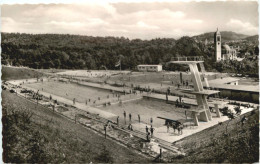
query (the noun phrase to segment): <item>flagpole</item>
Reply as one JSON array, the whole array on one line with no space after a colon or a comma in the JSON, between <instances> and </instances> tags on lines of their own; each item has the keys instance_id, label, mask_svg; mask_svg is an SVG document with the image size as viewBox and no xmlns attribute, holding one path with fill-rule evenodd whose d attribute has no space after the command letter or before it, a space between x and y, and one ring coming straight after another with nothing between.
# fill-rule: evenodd
<instances>
[{"instance_id":1,"label":"flagpole","mask_svg":"<svg viewBox=\"0 0 260 164\"><path fill-rule=\"evenodd\" d=\"M120 60L120 73L121 71L121 58Z\"/></svg>"}]
</instances>

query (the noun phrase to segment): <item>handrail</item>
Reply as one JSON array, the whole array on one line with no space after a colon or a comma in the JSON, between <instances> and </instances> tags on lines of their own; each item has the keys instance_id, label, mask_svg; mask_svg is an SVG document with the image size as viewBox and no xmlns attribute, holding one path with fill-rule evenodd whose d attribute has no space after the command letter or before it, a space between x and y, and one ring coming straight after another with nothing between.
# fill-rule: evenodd
<instances>
[{"instance_id":1,"label":"handrail","mask_svg":"<svg viewBox=\"0 0 260 164\"><path fill-rule=\"evenodd\" d=\"M171 60L174 61L204 61L204 60L203 56L186 56L184 57L172 57Z\"/></svg>"}]
</instances>

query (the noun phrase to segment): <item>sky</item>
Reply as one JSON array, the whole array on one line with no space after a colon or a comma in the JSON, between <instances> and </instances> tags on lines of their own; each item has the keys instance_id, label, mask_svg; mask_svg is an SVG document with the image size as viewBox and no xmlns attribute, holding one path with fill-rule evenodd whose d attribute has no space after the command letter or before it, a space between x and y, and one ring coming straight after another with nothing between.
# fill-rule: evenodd
<instances>
[{"instance_id":1,"label":"sky","mask_svg":"<svg viewBox=\"0 0 260 164\"><path fill-rule=\"evenodd\" d=\"M178 2L166 1L162 2L156 1L137 2L134 0L126 2L121 2L118 0L104 1L96 3L88 1L72 3L68 0L62 2L65 4L45 4L41 3L25 4L18 4L13 0L8 0L9 4L2 3L1 8L1 32L10 32L33 33L33 34L42 33L75 34L93 36L107 36L126 37L130 39L140 38L141 39L166 38L179 38L183 36L192 36L208 32L216 31L217 27L221 31L231 31L248 35L254 35L258 34L258 3L255 1L232 1L225 2L221 1L215 2Z\"/></svg>"}]
</instances>

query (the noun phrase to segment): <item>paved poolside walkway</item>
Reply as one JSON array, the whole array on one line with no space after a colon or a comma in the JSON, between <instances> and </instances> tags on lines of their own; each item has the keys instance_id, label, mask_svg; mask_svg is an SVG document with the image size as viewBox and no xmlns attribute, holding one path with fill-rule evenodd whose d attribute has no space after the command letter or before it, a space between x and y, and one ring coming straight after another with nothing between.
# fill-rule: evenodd
<instances>
[{"instance_id":1,"label":"paved poolside walkway","mask_svg":"<svg viewBox=\"0 0 260 164\"><path fill-rule=\"evenodd\" d=\"M126 87L116 87L105 84L100 84L87 82L81 81L72 80L70 81L78 84L79 84L88 86L101 89L109 90L113 90L117 92L122 92L126 91L124 92L129 93L131 89L132 88Z\"/></svg>"},{"instance_id":2,"label":"paved poolside walkway","mask_svg":"<svg viewBox=\"0 0 260 164\"><path fill-rule=\"evenodd\" d=\"M160 100L162 100L166 101L166 95L153 93L151 94L147 94L145 95L144 93L144 97L152 98ZM196 106L198 105L197 102L197 100L196 99L184 98L182 96L182 100L183 100L185 104L188 104ZM222 104L222 106L227 104L228 102L217 100L210 100L212 99L208 100L208 103L210 107L214 107L214 105L215 103L220 104ZM173 102L175 103L178 98L179 100L179 97L177 96L168 96L168 101Z\"/></svg>"},{"instance_id":3,"label":"paved poolside walkway","mask_svg":"<svg viewBox=\"0 0 260 164\"><path fill-rule=\"evenodd\" d=\"M157 128L155 128L154 135L156 137L164 140L170 142L174 142L191 135L199 132L213 126L218 124L219 122L223 122L228 120L228 117L224 116L222 116L219 118L213 116L212 120L208 122L204 122L200 121L199 124L199 126L191 126L183 129L183 133L182 135L178 135L177 129L175 133L174 133L172 128L171 127L169 133L167 133L167 127L164 125L161 126ZM134 130L138 130L142 132L146 132L145 131L146 124L150 129L150 125L144 123L140 123L136 122L132 124ZM240 107L243 109L241 114L243 114L249 112L253 110L253 108L248 108Z\"/></svg>"}]
</instances>

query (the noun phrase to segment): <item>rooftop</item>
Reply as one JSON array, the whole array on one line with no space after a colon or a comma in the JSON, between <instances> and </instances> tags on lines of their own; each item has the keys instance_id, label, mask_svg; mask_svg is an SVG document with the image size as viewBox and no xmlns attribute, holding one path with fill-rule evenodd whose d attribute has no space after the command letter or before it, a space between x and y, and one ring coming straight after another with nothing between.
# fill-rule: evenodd
<instances>
[{"instance_id":1,"label":"rooftop","mask_svg":"<svg viewBox=\"0 0 260 164\"><path fill-rule=\"evenodd\" d=\"M231 49L226 43L224 46L223 44L223 48L227 50L228 51L232 50Z\"/></svg>"},{"instance_id":2,"label":"rooftop","mask_svg":"<svg viewBox=\"0 0 260 164\"><path fill-rule=\"evenodd\" d=\"M243 91L248 92L252 92L259 93L259 85L236 85L220 84L216 84L212 83L214 84L210 84L210 87L221 89L232 90Z\"/></svg>"},{"instance_id":3,"label":"rooftop","mask_svg":"<svg viewBox=\"0 0 260 164\"><path fill-rule=\"evenodd\" d=\"M210 80L208 81L210 86L212 85L210 84L226 84L232 82L238 81L239 79L231 77L225 77L227 78L218 79Z\"/></svg>"},{"instance_id":4,"label":"rooftop","mask_svg":"<svg viewBox=\"0 0 260 164\"><path fill-rule=\"evenodd\" d=\"M209 90L197 91L185 89L186 90L181 90L182 92L191 94L195 94L208 95L219 93L219 91L213 90Z\"/></svg>"}]
</instances>

